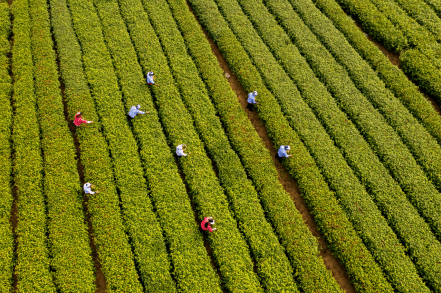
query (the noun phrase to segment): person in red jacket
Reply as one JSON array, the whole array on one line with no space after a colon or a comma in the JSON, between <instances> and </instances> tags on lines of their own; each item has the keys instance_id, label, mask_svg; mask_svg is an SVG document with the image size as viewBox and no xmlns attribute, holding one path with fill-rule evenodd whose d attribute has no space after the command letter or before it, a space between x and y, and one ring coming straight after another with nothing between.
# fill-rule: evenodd
<instances>
[{"instance_id":1,"label":"person in red jacket","mask_svg":"<svg viewBox=\"0 0 441 293\"><path fill-rule=\"evenodd\" d=\"M74 123L76 126L80 126L83 123L93 123L93 121L88 121L82 118L81 115L82 113L81 112L77 112L74 119Z\"/></svg>"},{"instance_id":2,"label":"person in red jacket","mask_svg":"<svg viewBox=\"0 0 441 293\"><path fill-rule=\"evenodd\" d=\"M214 219L211 217L205 217L201 223L201 228L204 230L209 230L207 231L212 232L217 229L215 228L211 228L211 225L214 225Z\"/></svg>"}]
</instances>

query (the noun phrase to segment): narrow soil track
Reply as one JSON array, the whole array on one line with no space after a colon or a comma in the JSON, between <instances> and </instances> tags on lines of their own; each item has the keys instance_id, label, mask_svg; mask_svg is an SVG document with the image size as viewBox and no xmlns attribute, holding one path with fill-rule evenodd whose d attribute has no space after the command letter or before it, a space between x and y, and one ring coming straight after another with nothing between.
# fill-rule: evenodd
<instances>
[{"instance_id":1,"label":"narrow soil track","mask_svg":"<svg viewBox=\"0 0 441 293\"><path fill-rule=\"evenodd\" d=\"M390 61L392 64L398 66L400 69L400 60L399 58L400 54L398 53L392 52L387 49L380 43L375 40L365 32L363 30L361 26L358 22L354 21L354 22L359 29L363 32L368 39L370 41L377 46ZM349 14L348 17L350 17Z\"/></svg>"},{"instance_id":2,"label":"narrow soil track","mask_svg":"<svg viewBox=\"0 0 441 293\"><path fill-rule=\"evenodd\" d=\"M392 64L397 66L401 69L399 55L401 54L390 51L387 49L380 43L373 39L373 38L363 31L360 24L356 22L354 22L359 29L363 32L368 39L370 41L380 49L384 55L388 57L388 58ZM437 103L435 98L429 95L419 88L419 91L429 100L436 111L441 115L441 108Z\"/></svg>"},{"instance_id":3,"label":"narrow soil track","mask_svg":"<svg viewBox=\"0 0 441 293\"><path fill-rule=\"evenodd\" d=\"M91 248L93 263L94 261L95 273L96 293L105 293L107 286L105 277L101 267L101 264L98 255L96 246L94 242L93 236L94 234L89 214L87 208L88 204L88 200L86 196L83 196L83 211L88 228L89 242ZM60 89L62 93L65 118L67 122L73 138L76 151L77 168L81 183L83 184L85 183L84 174L84 167L81 161L80 147L79 142L75 134L76 130L75 126L72 120L68 117L67 104L65 98L65 85L61 77L61 72L60 74L59 80L60 84ZM60 72L60 65L58 57L57 59L57 63L59 72ZM58 53L55 47L54 47L57 57ZM56 44L56 43L52 34L53 39L53 43Z\"/></svg>"},{"instance_id":4,"label":"narrow soil track","mask_svg":"<svg viewBox=\"0 0 441 293\"><path fill-rule=\"evenodd\" d=\"M269 138L265 127L258 116L256 112L251 112L246 108L247 104L247 93L242 87L237 78L230 69L224 57L216 45L211 39L205 30L200 26L211 46L213 54L216 56L222 69L230 75L229 82L231 87L235 92L238 97L242 107L246 111L251 122L259 135L264 142L266 147L270 152L276 168L278 172L279 181L283 186L286 192L290 195L312 234L319 239L320 247L320 255L323 259L328 270L332 271L333 276L345 292L356 292L344 267L340 261L332 255L332 252L328 249L325 241L318 229L301 195L296 183L284 167L275 158L277 151L272 144ZM193 13L190 5L189 10Z\"/></svg>"},{"instance_id":5,"label":"narrow soil track","mask_svg":"<svg viewBox=\"0 0 441 293\"><path fill-rule=\"evenodd\" d=\"M17 233L16 231L18 223L18 207L17 209L18 201L18 197L16 188L14 182L14 177L11 173L11 190L13 198L11 213L10 220L14 240L13 253L14 257L18 256L17 255ZM12 73L12 49L14 42L14 37L11 30L11 33L9 42L11 51L7 54L10 59L9 73L11 77L12 86L14 83L14 77ZM13 263L14 269L12 278L13 282L13 292L17 292L17 286L18 282L17 275L15 272L15 268L16 262ZM11 165L13 169L13 167L14 149L11 144ZM12 98L13 93L12 91L11 100L11 105L12 113L14 113L13 101ZM8 0L8 5L11 6L14 0ZM13 22L13 18L11 12L11 28L12 30ZM12 144L12 124L11 122L11 142Z\"/></svg>"}]
</instances>

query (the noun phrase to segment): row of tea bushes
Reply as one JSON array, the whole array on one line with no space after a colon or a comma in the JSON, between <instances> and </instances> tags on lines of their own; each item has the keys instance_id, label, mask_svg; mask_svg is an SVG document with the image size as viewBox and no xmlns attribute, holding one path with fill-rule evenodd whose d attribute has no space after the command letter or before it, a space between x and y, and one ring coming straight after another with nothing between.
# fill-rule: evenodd
<instances>
[{"instance_id":1,"label":"row of tea bushes","mask_svg":"<svg viewBox=\"0 0 441 293\"><path fill-rule=\"evenodd\" d=\"M12 228L10 222L13 199L11 182L12 184L11 143L11 135L12 113L11 103L12 87L12 79L9 74L10 66L10 46L9 39L11 32L11 25L9 5L5 1L0 3L0 103L2 106L0 109L0 151L0 177L0 292L11 292L12 288L13 256L13 239Z\"/></svg>"},{"instance_id":2,"label":"row of tea bushes","mask_svg":"<svg viewBox=\"0 0 441 293\"><path fill-rule=\"evenodd\" d=\"M43 162L41 150L39 125L37 115L36 96L34 92L34 75L31 46L31 27L27 0L17 0L12 4L14 44L12 48L12 71L14 78L13 93L13 103L14 111L12 129L12 139L14 152L13 165L14 182L17 196L17 212L18 221L16 229L17 239L17 257L15 271L17 278L17 290L21 292L36 292L55 293L56 289L52 278L46 233L47 229L46 207L43 189Z\"/></svg>"},{"instance_id":3,"label":"row of tea bushes","mask_svg":"<svg viewBox=\"0 0 441 293\"><path fill-rule=\"evenodd\" d=\"M54 51L46 0L29 0L29 8L31 19L31 32L32 54L34 62L35 91L41 135L41 143L44 161L44 177L43 181L46 198L49 234L48 238L52 272L57 289L61 292L95 292L95 278L87 227L85 222L82 205L83 204L82 187L78 173L74 142L64 115L64 107L61 94L56 56Z\"/></svg>"},{"instance_id":4,"label":"row of tea bushes","mask_svg":"<svg viewBox=\"0 0 441 293\"><path fill-rule=\"evenodd\" d=\"M259 116L264 122L274 146L290 144L294 157L284 161L284 165L297 181L303 196L310 209L318 226L333 252L344 264L357 290L368 292L374 290L384 292L393 292L392 288L356 233L328 186L315 163L298 136L290 127L274 97L266 88L259 74L222 17L213 1L207 1L191 0L190 2L198 17L226 58L230 67L237 76L247 91L257 90L259 94ZM301 286L302 289L308 292L326 292L333 291L328 283L321 283L311 287Z\"/></svg>"},{"instance_id":5,"label":"row of tea bushes","mask_svg":"<svg viewBox=\"0 0 441 293\"><path fill-rule=\"evenodd\" d=\"M193 210L174 158L174 150L169 147L155 108L132 42L140 45L142 51L151 49L145 46L146 40L155 37L147 16L140 2L135 0L124 0L119 2L114 1L94 1L95 5L101 21L106 44L112 56L115 69L123 95L126 114L132 106L140 104L142 110L149 111L149 114L139 115L131 121L132 131L138 142L140 155L148 182L151 197L168 245L169 255L173 268L173 274L178 289L182 292L221 292L219 279L212 267L202 239L199 226L196 222ZM149 290L154 291L153 287Z\"/></svg>"},{"instance_id":6,"label":"row of tea bushes","mask_svg":"<svg viewBox=\"0 0 441 293\"><path fill-rule=\"evenodd\" d=\"M84 180L95 185L99 193L87 196L87 208L93 232L93 241L97 248L98 257L105 277L108 292L124 291L135 292L143 292L142 286L139 281L135 266L133 254L126 234L120 207L120 202L117 191L112 162L107 144L102 132L101 126L98 120L93 99L90 94L86 76L83 70L82 52L74 31L69 10L65 0L50 0L51 21L58 52L62 79L65 85L68 115L72 119L77 111L82 111L85 119L94 121L94 123L78 127L75 134L79 142L81 163L84 167Z\"/></svg>"}]
</instances>

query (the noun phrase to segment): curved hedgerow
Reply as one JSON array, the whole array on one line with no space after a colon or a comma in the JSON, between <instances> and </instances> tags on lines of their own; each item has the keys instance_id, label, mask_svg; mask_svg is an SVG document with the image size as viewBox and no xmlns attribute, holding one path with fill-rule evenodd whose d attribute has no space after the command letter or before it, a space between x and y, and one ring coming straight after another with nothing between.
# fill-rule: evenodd
<instances>
[{"instance_id":1,"label":"curved hedgerow","mask_svg":"<svg viewBox=\"0 0 441 293\"><path fill-rule=\"evenodd\" d=\"M402 70L409 76L409 78L422 88L429 94L433 96L437 100L438 104L441 104L441 72L427 56L421 52L419 48L415 48L413 49L407 50L401 53L400 58L400 62Z\"/></svg>"},{"instance_id":2,"label":"curved hedgerow","mask_svg":"<svg viewBox=\"0 0 441 293\"><path fill-rule=\"evenodd\" d=\"M381 270L363 244L330 190L314 161L295 132L290 127L274 97L265 87L259 74L234 36L212 1L190 0L192 6L201 22L215 41L226 58L229 65L247 91L257 90L259 94L259 115L264 122L274 145L288 144L292 146L293 157L284 161L284 164L297 181L307 204L318 226L335 255L340 258L353 282L356 289L365 292L393 292L392 286L386 281ZM330 292L325 288L321 287L322 284L316 284L317 288L312 291Z\"/></svg>"},{"instance_id":3,"label":"curved hedgerow","mask_svg":"<svg viewBox=\"0 0 441 293\"><path fill-rule=\"evenodd\" d=\"M69 8L72 15L72 23L82 50L84 69L103 129L104 135L108 143L113 162L113 169L120 197L120 202L125 226L133 252L139 276L145 288L152 291L175 292L177 287L171 276L171 267L161 228L148 195L147 184L138 151L138 147L127 120L127 114L121 101L122 95L119 89L110 54L104 41L101 25L92 1L68 0ZM125 281L138 284L138 273L132 269ZM142 290L139 286L137 290Z\"/></svg>"},{"instance_id":4,"label":"curved hedgerow","mask_svg":"<svg viewBox=\"0 0 441 293\"><path fill-rule=\"evenodd\" d=\"M283 110L290 124L298 133L321 169L329 184L335 191L339 200L367 247L385 272L392 283L400 288L405 288L410 291L428 291L400 242L361 183L319 121L328 118L331 113L339 114L338 122L348 119L338 108L324 86L315 78L313 72L291 43L288 37L268 11L261 1L243 0L238 1L256 29L254 32L251 24L244 16L239 17L241 8L235 1L227 0L218 0L218 5L225 15L236 34L260 71L265 81L281 104ZM277 58L285 68L296 81L302 83L303 89L321 88L321 92L308 97L313 100L319 99L321 108L326 109L331 106L333 111L318 114L319 119L315 118L314 114L309 107L302 99L297 89L276 60ZM370 151L369 147L351 122L343 123L336 127L335 122L325 124L327 129L332 129L332 134L338 138L340 142L350 140L349 136L355 136L362 145ZM278 8L278 16L282 10L285 16L304 32L308 29L299 25L299 17L295 15L289 3L280 1L267 1L267 5ZM260 38L261 37L269 46L276 58L275 59ZM279 22L284 24L286 19L280 16ZM402 200L407 201L403 193ZM334 129L345 130L340 132ZM299 69L298 63L302 65ZM375 181L369 178L370 182Z\"/></svg>"},{"instance_id":5,"label":"curved hedgerow","mask_svg":"<svg viewBox=\"0 0 441 293\"><path fill-rule=\"evenodd\" d=\"M296 277L303 291L314 291L316 284L330 292L339 291L339 286L325 266L323 261L318 255L316 246L310 243L317 243L307 228L289 195L284 190L277 177L278 175L270 154L248 118L246 113L242 108L235 94L218 64L217 58L213 55L210 45L195 18L188 9L185 1L169 1L174 17L178 24L191 55L209 90L211 98L218 112L233 147L238 152L244 165L255 185L262 204L272 225L277 233L296 272Z\"/></svg>"},{"instance_id":6,"label":"curved hedgerow","mask_svg":"<svg viewBox=\"0 0 441 293\"><path fill-rule=\"evenodd\" d=\"M182 292L221 292L220 280L211 264L202 240L202 236L183 182L179 174L174 155L174 150L170 150L155 108L141 68L127 30L129 30L134 43L144 45L145 32L152 28L147 28L148 18L139 1L128 0L120 1L121 8L119 10L117 1L94 1L95 5L101 21L106 44L112 56L116 74L120 82L126 114L133 105L140 104L143 110L151 112L148 114L140 115L131 121L132 129L140 147L140 156L143 162L152 200L167 242L174 275L178 289ZM127 25L126 29L123 17Z\"/></svg>"},{"instance_id":7,"label":"curved hedgerow","mask_svg":"<svg viewBox=\"0 0 441 293\"><path fill-rule=\"evenodd\" d=\"M435 42L439 37L433 34L428 30L417 22L403 11L399 5L393 0L368 0L371 2L381 11L386 18L390 20L393 25L401 31L406 38L410 48L424 43L431 42ZM348 1L346 0L337 0L340 1Z\"/></svg>"},{"instance_id":8,"label":"curved hedgerow","mask_svg":"<svg viewBox=\"0 0 441 293\"><path fill-rule=\"evenodd\" d=\"M360 232L372 253L382 265L385 271L389 272L391 280L403 290L424 292L428 290L419 277L417 272L432 281L434 288L440 277L440 272L432 268L432 264L441 256L441 245L413 206L408 201L405 194L391 176L359 132L344 113L340 110L325 86L318 80L305 60L290 43L288 37L270 16L261 2L249 0L239 0L244 9L250 16L263 39L270 47L276 57L299 87L304 99L316 114L317 120L286 75L263 45L258 51L249 49L250 53L255 51L254 56L265 56L265 63L260 62L258 58L254 58L268 84L276 95L291 126L296 129L313 153L318 163L325 171L326 176L348 211L355 205L364 211L362 215L350 211L351 219L361 224L354 224ZM279 22L284 25L288 22L295 22L294 26L306 32L307 28L299 26L299 18L287 1L273 0L266 0L267 5L279 18ZM406 245L412 247L412 256L419 270L415 269L396 237L379 214L375 205L379 208L386 217L388 223ZM365 185L375 202L365 200L369 197L363 190L354 175ZM246 42L255 48L259 47L257 34L253 36L248 32L252 41ZM342 149L348 165L335 147L334 142ZM307 13L315 19L321 19L313 10ZM352 167L355 174L351 176L347 165ZM334 140L327 138L326 130ZM332 37L332 31L328 30L328 36ZM318 121L325 125L324 129ZM414 230L418 230L419 234L415 234ZM338 173L332 169L338 168ZM427 248L432 250L427 254ZM389 253L380 253L385 250ZM407 272L403 273L404 266Z\"/></svg>"},{"instance_id":9,"label":"curved hedgerow","mask_svg":"<svg viewBox=\"0 0 441 293\"><path fill-rule=\"evenodd\" d=\"M12 178L11 149L11 135L12 113L11 103L12 85L12 80L9 73L10 67L10 56L9 58L10 48L9 37L11 33L11 26L9 5L3 1L0 5L0 106L0 144L0 237L0 292L12 292L13 254L13 236L10 221L13 198L11 187Z\"/></svg>"},{"instance_id":10,"label":"curved hedgerow","mask_svg":"<svg viewBox=\"0 0 441 293\"><path fill-rule=\"evenodd\" d=\"M357 27L334 0L313 0L316 7L320 9L340 32L343 33L346 39L357 52L375 71L385 84L394 94L425 127L430 134L437 139L439 145L441 143L441 117L428 100L421 93L415 85L409 79L397 66L393 65L390 61L377 46L367 39L363 32ZM325 39L324 32L316 30L315 33L321 40ZM401 66L404 71L405 64L402 57ZM440 90L438 96L441 96L441 88Z\"/></svg>"},{"instance_id":11,"label":"curved hedgerow","mask_svg":"<svg viewBox=\"0 0 441 293\"><path fill-rule=\"evenodd\" d=\"M387 3L392 2L396 3L400 6L403 11L400 13L407 15L418 23L428 31L432 33L433 37L438 41L441 41L441 37L439 34L441 30L441 20L430 6L423 1L419 0L374 0ZM394 7L394 11L399 11L398 7Z\"/></svg>"},{"instance_id":12,"label":"curved hedgerow","mask_svg":"<svg viewBox=\"0 0 441 293\"><path fill-rule=\"evenodd\" d=\"M60 292L95 292L95 279L91 251L89 244L88 232L83 213L82 189L75 158L75 148L72 136L65 119L55 53L53 49L53 44L46 1L36 0L29 0L29 7L32 23L31 30L32 52L34 63L35 89L41 133L41 141L44 159L44 187L47 204L49 243L51 262L55 284Z\"/></svg>"},{"instance_id":13,"label":"curved hedgerow","mask_svg":"<svg viewBox=\"0 0 441 293\"><path fill-rule=\"evenodd\" d=\"M409 199L429 224L436 236L441 237L441 195L436 188L436 184L440 181L441 148L431 136L421 130L421 126L410 124L411 118L405 119L395 116L406 116L406 109L402 114L399 110L396 115L394 109L389 108L388 120L386 120L358 90L342 66L338 64L332 56L299 19L289 15L289 21L284 22L284 26L289 26L289 35L314 71L316 76L324 83L338 105L354 123L385 166L407 194ZM379 93L378 97L387 105L394 103L391 95L385 97ZM386 122L395 118L394 129ZM426 175L430 173L430 179L437 179L433 183ZM288 9L282 9L282 13L287 14ZM423 170L418 163L426 168L426 174ZM290 75L297 74L293 71ZM281 7L280 4L274 7ZM433 170L431 174L428 170Z\"/></svg>"},{"instance_id":14,"label":"curved hedgerow","mask_svg":"<svg viewBox=\"0 0 441 293\"><path fill-rule=\"evenodd\" d=\"M211 158L216 165L221 183L225 190L236 218L250 248L251 253L255 260L259 276L266 291L271 292L283 291L298 292L293 277L293 270L271 226L266 219L255 189L247 175L237 155L233 150L213 107L204 84L194 63L188 54L184 41L169 9L164 8L160 13L155 7L167 7L167 2L163 0L155 0L150 7L152 23L161 42L164 51L168 59L172 73L178 85L182 98L181 102L189 111L195 123L195 128L199 133Z\"/></svg>"},{"instance_id":15,"label":"curved hedgerow","mask_svg":"<svg viewBox=\"0 0 441 293\"><path fill-rule=\"evenodd\" d=\"M120 204L113 171L113 167L106 141L101 131L101 127L83 70L81 49L76 38L68 8L64 0L50 0L51 21L60 62L61 75L65 86L65 93L68 115L72 119L77 111L81 110L85 118L95 122L84 126L78 127L75 134L79 142L81 163L84 167L84 181L93 183L100 192L93 195L87 195L87 207L93 232L93 240L97 248L98 260L101 264L105 278L108 292L143 292L143 288L139 282L131 249L121 215Z\"/></svg>"},{"instance_id":16,"label":"curved hedgerow","mask_svg":"<svg viewBox=\"0 0 441 293\"><path fill-rule=\"evenodd\" d=\"M51 276L46 233L47 229L46 207L43 192L43 162L40 144L40 133L36 108L36 97L34 91L34 80L30 33L30 20L27 0L16 0L12 6L12 12L14 17L13 26L14 44L12 48L12 71L14 78L13 93L13 104L14 110L12 130L12 139L14 151L13 167L14 181L17 198L17 212L18 221L16 229L17 239L17 260L15 268L15 273L17 277L17 290L21 292L28 292L55 293L56 289Z\"/></svg>"}]
</instances>

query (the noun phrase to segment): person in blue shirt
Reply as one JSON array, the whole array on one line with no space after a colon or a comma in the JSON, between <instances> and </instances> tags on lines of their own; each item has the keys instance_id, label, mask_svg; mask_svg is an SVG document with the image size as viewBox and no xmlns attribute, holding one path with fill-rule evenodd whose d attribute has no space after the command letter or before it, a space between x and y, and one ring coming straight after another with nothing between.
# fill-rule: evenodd
<instances>
[{"instance_id":1,"label":"person in blue shirt","mask_svg":"<svg viewBox=\"0 0 441 293\"><path fill-rule=\"evenodd\" d=\"M254 91L254 92L248 94L247 104L248 102L247 108L248 110L253 111L254 105L254 104L258 104L258 103L255 99L258 93L256 92L258 91Z\"/></svg>"},{"instance_id":2,"label":"person in blue shirt","mask_svg":"<svg viewBox=\"0 0 441 293\"><path fill-rule=\"evenodd\" d=\"M150 85L154 85L154 84L156 85L158 84L155 84L154 79L154 75L153 71L151 71L147 73L147 84Z\"/></svg>"},{"instance_id":3,"label":"person in blue shirt","mask_svg":"<svg viewBox=\"0 0 441 293\"><path fill-rule=\"evenodd\" d=\"M276 158L280 159L281 158L287 158L292 156L293 155L288 155L289 150L290 152L290 147L289 145L285 146L281 145L278 150L278 152L276 156Z\"/></svg>"},{"instance_id":4,"label":"person in blue shirt","mask_svg":"<svg viewBox=\"0 0 441 293\"><path fill-rule=\"evenodd\" d=\"M135 107L136 106L132 106L128 114L129 120L131 120L137 116L135 115L148 113L150 112L144 112L139 110L141 106L139 104Z\"/></svg>"}]
</instances>

